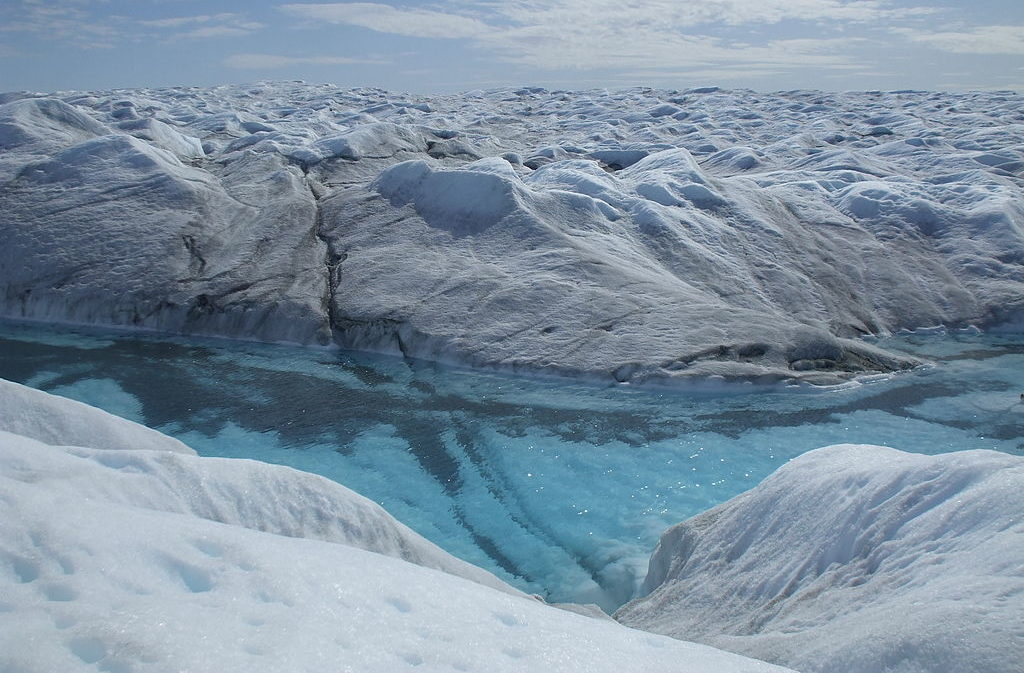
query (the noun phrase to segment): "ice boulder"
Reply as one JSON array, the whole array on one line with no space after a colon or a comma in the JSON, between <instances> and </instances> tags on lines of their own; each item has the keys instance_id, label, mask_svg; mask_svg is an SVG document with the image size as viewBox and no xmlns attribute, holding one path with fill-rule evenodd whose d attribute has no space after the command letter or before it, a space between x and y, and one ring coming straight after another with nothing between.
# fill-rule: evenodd
<instances>
[{"instance_id":1,"label":"ice boulder","mask_svg":"<svg viewBox=\"0 0 1024 673\"><path fill-rule=\"evenodd\" d=\"M812 451L787 463L754 489L666 531L653 555L641 597L621 608L615 618L631 626L709 644L810 672L877 673L956 673L967 670L1006 673L1018 672L1024 657L1024 574L1020 573L1024 549L1024 458L990 451L969 451L933 456L910 454L878 446L839 445Z\"/></svg>"},{"instance_id":2,"label":"ice boulder","mask_svg":"<svg viewBox=\"0 0 1024 673\"><path fill-rule=\"evenodd\" d=\"M462 170L436 170L424 161L412 161L401 163L386 170L369 186L395 205L412 204L420 216L427 222L457 231L481 231L523 207L522 187L511 165L501 158L474 163Z\"/></svg>"}]
</instances>

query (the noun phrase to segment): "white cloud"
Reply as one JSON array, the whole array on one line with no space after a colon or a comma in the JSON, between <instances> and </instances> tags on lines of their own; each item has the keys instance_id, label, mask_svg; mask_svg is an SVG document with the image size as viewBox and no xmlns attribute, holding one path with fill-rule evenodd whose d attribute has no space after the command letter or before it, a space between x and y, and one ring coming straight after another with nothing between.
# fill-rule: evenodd
<instances>
[{"instance_id":1,"label":"white cloud","mask_svg":"<svg viewBox=\"0 0 1024 673\"><path fill-rule=\"evenodd\" d=\"M170 18L147 20L139 20L138 23L143 26L161 28L177 28L188 25L199 23L205 23L215 18L214 15L199 15L195 16L175 17Z\"/></svg>"},{"instance_id":2,"label":"white cloud","mask_svg":"<svg viewBox=\"0 0 1024 673\"><path fill-rule=\"evenodd\" d=\"M248 19L244 16L234 13L220 13L147 20L139 20L137 23L148 28L171 32L161 35L166 39L200 39L218 37L232 37L246 35L263 28L263 24Z\"/></svg>"},{"instance_id":3,"label":"white cloud","mask_svg":"<svg viewBox=\"0 0 1024 673\"><path fill-rule=\"evenodd\" d=\"M405 36L436 38L469 38L490 32L491 28L483 22L471 17L429 10L411 9L399 9L388 5L372 3L330 3L326 4L281 4L281 9L295 16L315 21L356 26L370 29L379 32Z\"/></svg>"},{"instance_id":4,"label":"white cloud","mask_svg":"<svg viewBox=\"0 0 1024 673\"><path fill-rule=\"evenodd\" d=\"M917 43L924 44L939 50L962 54L1001 55L1024 55L1024 25L991 25L987 26L979 26L959 31L937 32L930 32L908 29L893 29L897 33Z\"/></svg>"},{"instance_id":5,"label":"white cloud","mask_svg":"<svg viewBox=\"0 0 1024 673\"><path fill-rule=\"evenodd\" d=\"M721 38L722 30L742 26L761 26L788 21L809 22L838 29L848 24L889 21L935 11L925 7L896 7L888 0L708 0L688 2L677 0L449 0L444 11L399 8L381 3L354 2L285 4L279 7L287 13L310 21L357 26L395 35L446 38L468 38L479 49L504 62L548 70L652 69L711 68L730 63L746 63L774 71L779 68L849 66L852 62L841 56L854 42L844 38L765 41L746 45ZM822 34L840 34L823 30Z\"/></svg>"},{"instance_id":6,"label":"white cloud","mask_svg":"<svg viewBox=\"0 0 1024 673\"><path fill-rule=\"evenodd\" d=\"M229 55L224 61L224 65L237 69L273 69L299 65L325 65L384 64L388 61L370 59L333 56L315 56L293 57L265 54L244 53Z\"/></svg>"},{"instance_id":7,"label":"white cloud","mask_svg":"<svg viewBox=\"0 0 1024 673\"><path fill-rule=\"evenodd\" d=\"M49 40L59 41L82 48L109 48L120 35L119 28L113 21L100 20L77 6L84 3L64 3L56 2L46 3L25 1L2 8L11 18L4 18L0 23L0 31L7 32L34 34Z\"/></svg>"},{"instance_id":8,"label":"white cloud","mask_svg":"<svg viewBox=\"0 0 1024 673\"><path fill-rule=\"evenodd\" d=\"M844 67L849 64L846 54L849 48L864 42L856 38L777 40L753 44L737 44L713 35L688 34L659 27L630 24L623 21L595 25L585 21L563 29L564 23L513 28L479 38L476 42L506 61L543 69L641 69L662 71L699 68L706 69L731 64L747 64L766 69L805 67L812 66L821 68Z\"/></svg>"},{"instance_id":9,"label":"white cloud","mask_svg":"<svg viewBox=\"0 0 1024 673\"><path fill-rule=\"evenodd\" d=\"M535 25L552 24L568 27L579 21L589 23L616 22L630 25L675 29L715 23L734 26L752 24L772 24L787 20L836 23L877 21L931 13L935 9L923 7L896 8L887 0L703 0L699 2L680 2L676 0L561 0L506 0L497 4L486 0L466 0L468 5L492 6L508 20L521 25Z\"/></svg>"}]
</instances>

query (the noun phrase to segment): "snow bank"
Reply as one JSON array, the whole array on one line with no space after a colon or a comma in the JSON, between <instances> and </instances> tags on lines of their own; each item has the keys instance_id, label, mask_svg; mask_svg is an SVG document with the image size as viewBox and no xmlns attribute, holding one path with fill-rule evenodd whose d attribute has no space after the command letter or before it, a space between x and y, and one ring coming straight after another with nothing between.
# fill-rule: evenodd
<instances>
[{"instance_id":1,"label":"snow bank","mask_svg":"<svg viewBox=\"0 0 1024 673\"><path fill-rule=\"evenodd\" d=\"M145 449L151 451L162 451L195 455L195 451L179 441L154 430L111 414L94 407L0 379L0 431L22 436L52 445L70 445L106 449Z\"/></svg>"},{"instance_id":2,"label":"snow bank","mask_svg":"<svg viewBox=\"0 0 1024 673\"><path fill-rule=\"evenodd\" d=\"M165 450L88 448L52 445L0 430L0 670L26 672L69 671L317 671L340 666L353 671L453 670L474 671L618 671L642 668L693 672L754 673L787 670L697 644L679 642L549 607L506 586L480 570L456 560L401 526L374 504L327 480L285 468L241 460L209 459ZM72 417L63 427L71 433L89 413L85 407L7 385L0 389L2 399L30 412L19 429L36 433L49 415ZM138 446L166 446L140 431ZM86 431L84 439L101 441L103 431ZM100 426L112 422L99 412L91 414Z\"/></svg>"},{"instance_id":3,"label":"snow bank","mask_svg":"<svg viewBox=\"0 0 1024 673\"><path fill-rule=\"evenodd\" d=\"M988 451L971 451L935 456L910 454L883 447L842 445L815 450L791 461L754 489L665 532L653 556L643 590L649 594L622 607L615 618L631 626L706 643L790 666L805 672L897 673L952 673L969 670L1003 673L1017 672L1024 657L1024 575L1020 574L1024 547L1024 458Z\"/></svg>"},{"instance_id":4,"label":"snow bank","mask_svg":"<svg viewBox=\"0 0 1024 673\"><path fill-rule=\"evenodd\" d=\"M377 504L326 478L256 461L202 458L181 442L156 431L77 402L0 379L0 432L10 433L6 439L19 447L8 456L6 464L23 473L36 473L35 482L47 481L52 492L65 490L82 498L180 514L290 537L315 539L350 545L446 572L516 595L523 595L487 572L454 558L394 519ZM65 446L68 455L52 455L46 459L30 438L52 446Z\"/></svg>"}]
</instances>

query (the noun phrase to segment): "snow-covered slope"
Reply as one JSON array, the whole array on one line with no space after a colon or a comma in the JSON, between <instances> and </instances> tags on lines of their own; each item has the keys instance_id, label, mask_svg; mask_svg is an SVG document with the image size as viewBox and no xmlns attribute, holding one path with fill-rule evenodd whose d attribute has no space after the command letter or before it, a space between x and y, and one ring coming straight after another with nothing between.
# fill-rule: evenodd
<instances>
[{"instance_id":1,"label":"snow-covered slope","mask_svg":"<svg viewBox=\"0 0 1024 673\"><path fill-rule=\"evenodd\" d=\"M1019 321L1024 312L1024 98L1017 94L860 93L632 90L575 92L511 89L427 98L290 83L227 87L0 96L0 210L0 315L340 345L501 368L597 376L612 380L668 379L698 375L796 377L826 383L856 372L899 369L913 363L872 348L850 337L937 324L990 326Z\"/></svg>"},{"instance_id":2,"label":"snow-covered slope","mask_svg":"<svg viewBox=\"0 0 1024 673\"><path fill-rule=\"evenodd\" d=\"M33 439L52 445L73 445L83 447L107 449L143 449L195 455L195 451L178 440L146 427L77 401L53 395L0 378L0 431Z\"/></svg>"},{"instance_id":3,"label":"snow-covered slope","mask_svg":"<svg viewBox=\"0 0 1024 673\"><path fill-rule=\"evenodd\" d=\"M624 606L615 617L631 626L710 644L793 667L806 673L957 673L963 671L1018 672L1024 657L1024 459L990 451L971 451L935 456L910 454L883 447L840 445L812 451L790 462L752 490L666 531L653 556L643 590L651 593Z\"/></svg>"},{"instance_id":4,"label":"snow-covered slope","mask_svg":"<svg viewBox=\"0 0 1024 673\"><path fill-rule=\"evenodd\" d=\"M181 452L139 430L135 448L108 449L53 445L0 429L0 670L27 673L90 671L307 671L340 670L393 672L406 670L517 671L557 670L618 673L635 669L706 673L766 673L787 670L701 645L686 643L555 609L509 588L482 571L455 560L393 521L379 508L342 487L312 475L250 461L201 458ZM28 411L33 400L43 404L28 419L60 418L63 406L80 420L89 415L86 406L26 395L10 384L0 391L0 404L14 398ZM93 415L97 426L113 425L127 438L129 424L98 412ZM103 428L94 433L84 430L83 443L102 444Z\"/></svg>"},{"instance_id":5,"label":"snow-covered slope","mask_svg":"<svg viewBox=\"0 0 1024 673\"><path fill-rule=\"evenodd\" d=\"M198 457L193 450L171 437L89 406L0 379L0 428L6 448L5 468L26 476L52 493L172 513L289 537L314 539L350 545L456 575L516 595L523 595L488 573L450 555L394 519L377 504L326 478L256 461ZM70 447L55 453L43 452L44 445Z\"/></svg>"}]
</instances>

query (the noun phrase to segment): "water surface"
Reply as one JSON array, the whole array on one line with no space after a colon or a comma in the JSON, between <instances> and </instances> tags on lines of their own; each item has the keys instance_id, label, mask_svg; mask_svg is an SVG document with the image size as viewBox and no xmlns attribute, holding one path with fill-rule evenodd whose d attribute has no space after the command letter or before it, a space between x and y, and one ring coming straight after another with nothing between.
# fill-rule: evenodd
<instances>
[{"instance_id":1,"label":"water surface","mask_svg":"<svg viewBox=\"0 0 1024 673\"><path fill-rule=\"evenodd\" d=\"M873 443L926 454L984 447L1024 456L1024 341L975 334L913 335L887 340L884 345L931 359L935 366L840 389L736 387L715 392L603 386L468 371L421 362L318 349L0 324L0 377L86 402L177 436L203 455L261 459L324 475L379 502L399 519L452 553L484 567L521 588L556 601L597 602L608 610L624 602L645 574L647 559L663 529L752 487L783 462L812 448L840 442Z\"/></svg>"}]
</instances>

